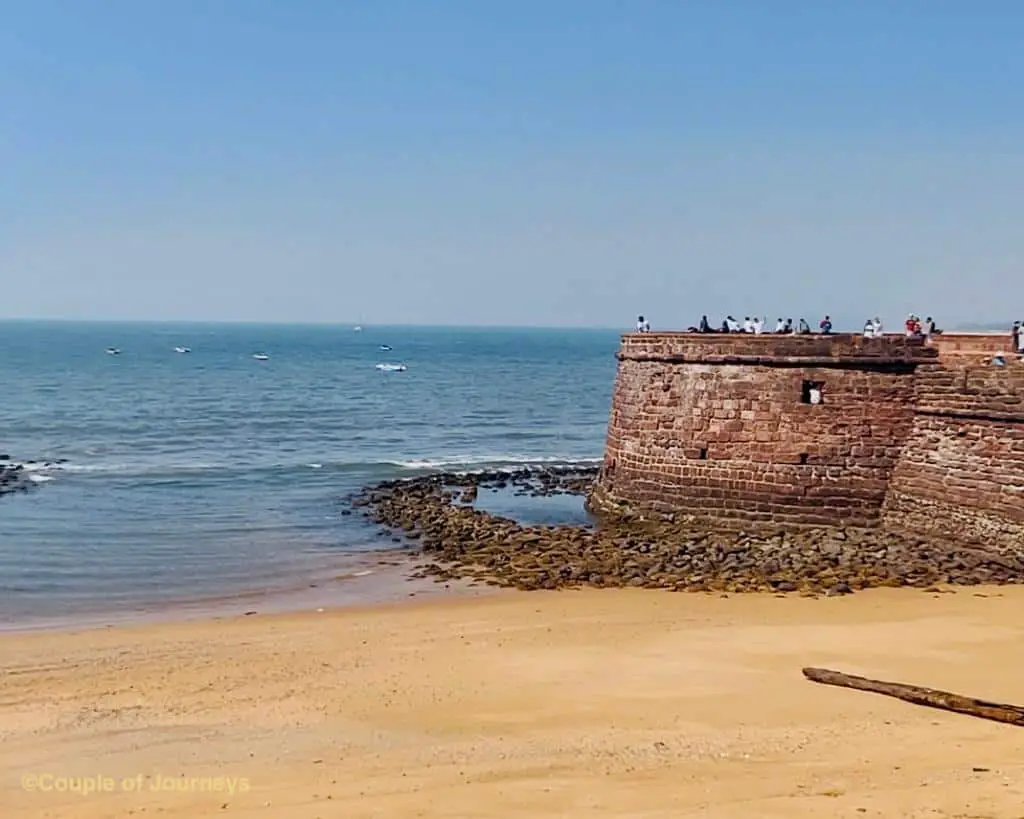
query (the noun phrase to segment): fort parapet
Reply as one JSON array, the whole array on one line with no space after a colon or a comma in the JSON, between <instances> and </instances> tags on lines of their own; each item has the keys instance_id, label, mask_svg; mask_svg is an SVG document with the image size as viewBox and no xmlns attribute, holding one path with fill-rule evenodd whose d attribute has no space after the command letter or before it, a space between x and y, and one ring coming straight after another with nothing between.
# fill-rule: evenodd
<instances>
[{"instance_id":1,"label":"fort parapet","mask_svg":"<svg viewBox=\"0 0 1024 819\"><path fill-rule=\"evenodd\" d=\"M1008 358L1005 366L992 366L991 356L1009 346L998 336L947 336L932 344L905 336L809 335L646 333L622 337L604 463L587 504L596 512L613 513L625 509L656 514L686 514L722 525L781 525L877 526L999 545L1024 544L1024 364Z\"/></svg>"}]
</instances>

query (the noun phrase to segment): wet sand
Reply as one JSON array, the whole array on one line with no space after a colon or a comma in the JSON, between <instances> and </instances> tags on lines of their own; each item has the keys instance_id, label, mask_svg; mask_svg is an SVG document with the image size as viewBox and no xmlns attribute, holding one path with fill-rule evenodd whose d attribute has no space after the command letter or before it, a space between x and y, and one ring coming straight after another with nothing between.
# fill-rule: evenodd
<instances>
[{"instance_id":1,"label":"wet sand","mask_svg":"<svg viewBox=\"0 0 1024 819\"><path fill-rule=\"evenodd\" d=\"M973 589L938 595L908 590L881 590L828 599L693 595L639 590L513 593L306 612L267 614L71 631L0 634L0 806L12 817L359 817L879 817L1019 817L1024 815L1024 762L1022 729L906 704L889 698L806 682L799 669L810 664L1024 705L1024 588ZM71 784L94 789L86 795L58 790Z\"/></svg>"},{"instance_id":2,"label":"wet sand","mask_svg":"<svg viewBox=\"0 0 1024 819\"><path fill-rule=\"evenodd\" d=\"M150 604L107 611L101 600L92 601L93 608L69 613L25 619L0 619L0 633L76 628L165 623L202 619L208 619L390 603L445 597L489 595L508 591L480 583L458 580L439 581L433 577L413 578L414 569L424 560L406 550L379 550L340 556L314 578L315 582L299 582L267 589L255 589L218 596L161 601Z\"/></svg>"}]
</instances>

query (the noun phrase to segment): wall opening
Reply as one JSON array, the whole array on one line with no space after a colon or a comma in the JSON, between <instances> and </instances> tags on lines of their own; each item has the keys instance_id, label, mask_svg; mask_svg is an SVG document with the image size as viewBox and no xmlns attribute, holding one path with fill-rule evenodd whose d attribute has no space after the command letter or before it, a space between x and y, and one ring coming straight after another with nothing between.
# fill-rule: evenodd
<instances>
[{"instance_id":1,"label":"wall opening","mask_svg":"<svg viewBox=\"0 0 1024 819\"><path fill-rule=\"evenodd\" d=\"M701 447L698 452L698 459L703 460L707 460L707 455L708 451L706 447Z\"/></svg>"},{"instance_id":2,"label":"wall opening","mask_svg":"<svg viewBox=\"0 0 1024 819\"><path fill-rule=\"evenodd\" d=\"M802 465L806 465L808 462L809 453L799 453L799 463Z\"/></svg>"},{"instance_id":3,"label":"wall opening","mask_svg":"<svg viewBox=\"0 0 1024 819\"><path fill-rule=\"evenodd\" d=\"M801 402L807 404L818 405L824 403L823 394L824 382L807 380L802 381Z\"/></svg>"}]
</instances>

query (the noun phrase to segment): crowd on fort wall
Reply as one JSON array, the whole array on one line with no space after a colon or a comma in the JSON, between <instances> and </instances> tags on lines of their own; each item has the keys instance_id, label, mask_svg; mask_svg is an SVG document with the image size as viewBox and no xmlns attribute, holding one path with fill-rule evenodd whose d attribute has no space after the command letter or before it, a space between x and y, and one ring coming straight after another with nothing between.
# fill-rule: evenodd
<instances>
[{"instance_id":1,"label":"crowd on fort wall","mask_svg":"<svg viewBox=\"0 0 1024 819\"><path fill-rule=\"evenodd\" d=\"M794 525L877 526L1005 546L1024 544L1024 366L998 337L949 334L928 339L904 336L644 333L624 335L620 351L604 464L589 503L594 510L609 511L625 506L668 514L715 518L722 525Z\"/></svg>"}]
</instances>

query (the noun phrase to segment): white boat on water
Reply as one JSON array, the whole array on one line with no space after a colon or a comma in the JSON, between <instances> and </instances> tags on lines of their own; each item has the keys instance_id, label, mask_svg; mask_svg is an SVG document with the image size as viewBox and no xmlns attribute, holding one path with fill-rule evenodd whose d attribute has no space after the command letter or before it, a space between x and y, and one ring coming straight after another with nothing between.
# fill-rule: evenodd
<instances>
[{"instance_id":1,"label":"white boat on water","mask_svg":"<svg viewBox=\"0 0 1024 819\"><path fill-rule=\"evenodd\" d=\"M362 327L361 325L357 325L353 327L353 331L357 332L361 332L363 328Z\"/></svg>"},{"instance_id":2,"label":"white boat on water","mask_svg":"<svg viewBox=\"0 0 1024 819\"><path fill-rule=\"evenodd\" d=\"M180 354L191 353L191 348L180 346L174 348L175 352Z\"/></svg>"},{"instance_id":3,"label":"white boat on water","mask_svg":"<svg viewBox=\"0 0 1024 819\"><path fill-rule=\"evenodd\" d=\"M260 361L264 361L269 360L269 355L261 353L257 353L252 356L254 360Z\"/></svg>"},{"instance_id":4,"label":"white boat on water","mask_svg":"<svg viewBox=\"0 0 1024 819\"><path fill-rule=\"evenodd\" d=\"M375 365L375 368L383 372L400 372L408 370L406 364L379 363Z\"/></svg>"},{"instance_id":5,"label":"white boat on water","mask_svg":"<svg viewBox=\"0 0 1024 819\"><path fill-rule=\"evenodd\" d=\"M104 351L109 355L119 355L122 351L118 348L113 347L109 347Z\"/></svg>"},{"instance_id":6,"label":"white boat on water","mask_svg":"<svg viewBox=\"0 0 1024 819\"><path fill-rule=\"evenodd\" d=\"M378 347L382 351L391 351L392 349L393 348L389 345L383 344Z\"/></svg>"}]
</instances>

